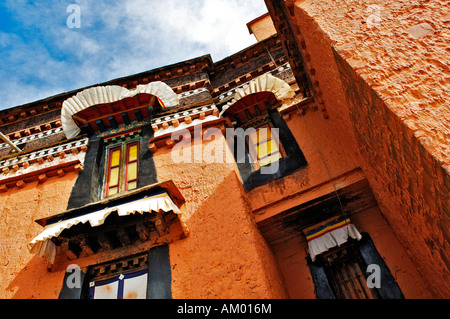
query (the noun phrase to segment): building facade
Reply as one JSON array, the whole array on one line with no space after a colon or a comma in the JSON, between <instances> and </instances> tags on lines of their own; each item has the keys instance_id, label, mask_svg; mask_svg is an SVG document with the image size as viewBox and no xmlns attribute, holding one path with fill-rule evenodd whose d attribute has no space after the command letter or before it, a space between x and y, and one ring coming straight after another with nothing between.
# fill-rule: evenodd
<instances>
[{"instance_id":1,"label":"building facade","mask_svg":"<svg viewBox=\"0 0 450 319\"><path fill-rule=\"evenodd\" d=\"M312 20L303 19L302 3L267 1L269 13L249 23L249 30L258 39L258 43L215 63L208 55L59 95L0 112L0 128L5 137L0 147L0 199L1 224L0 297L7 298L423 298L448 297L448 272L441 262L448 256L448 241L426 237L433 261L418 261L421 242L423 233L411 236L419 217L411 215L409 225L394 214L404 214L396 205L397 186L388 181L401 169L392 166L384 172L388 189L381 188L380 158L369 158L362 142L372 137L366 134L363 117L367 115L355 101L356 93L346 100L345 91L354 81L351 67L324 41L313 41ZM449 194L443 189L428 196L438 204L430 212L439 215ZM438 229L446 237L448 220L442 216L428 226L428 235ZM385 106L375 94L369 101L381 109ZM316 60L312 56L320 51L325 57ZM360 83L357 93L365 94L364 85ZM431 176L431 182L449 178ZM415 189L421 197L429 193Z\"/></svg>"}]
</instances>

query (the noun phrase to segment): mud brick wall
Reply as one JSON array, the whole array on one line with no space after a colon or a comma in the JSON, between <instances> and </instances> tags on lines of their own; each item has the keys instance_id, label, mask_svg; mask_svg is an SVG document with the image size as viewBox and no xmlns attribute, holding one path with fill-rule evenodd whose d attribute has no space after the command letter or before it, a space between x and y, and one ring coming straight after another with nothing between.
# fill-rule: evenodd
<instances>
[{"instance_id":1,"label":"mud brick wall","mask_svg":"<svg viewBox=\"0 0 450 319\"><path fill-rule=\"evenodd\" d=\"M371 169L365 170L377 195L379 204L389 222L403 243L425 279L434 289L435 293L440 294L435 289L442 285L441 293L449 294L444 292L448 276L449 256L448 250L449 236L448 229L450 179L448 173L431 154L426 151L421 134L412 131L387 107L383 101L365 82L358 78L349 66L337 55L338 66L343 73L343 83L349 97L351 106L350 115L354 126L359 148L364 157L371 163Z\"/></svg>"},{"instance_id":2,"label":"mud brick wall","mask_svg":"<svg viewBox=\"0 0 450 319\"><path fill-rule=\"evenodd\" d=\"M450 110L448 47L450 12L448 3L440 1L398 1L342 0L332 1L317 0L312 1L287 1L288 6L311 58L311 64L325 62L314 58L330 52L333 58L326 63L330 75L339 70L342 88L346 97L346 103L327 104L327 110L333 113L332 108L340 108L334 112L348 115L352 127L362 159L361 165L369 180L382 212L407 250L414 263L436 297L448 297L450 293L448 284L450 259L449 252L450 138L449 116ZM326 102L328 95L330 81L318 72L317 76Z\"/></svg>"}]
</instances>

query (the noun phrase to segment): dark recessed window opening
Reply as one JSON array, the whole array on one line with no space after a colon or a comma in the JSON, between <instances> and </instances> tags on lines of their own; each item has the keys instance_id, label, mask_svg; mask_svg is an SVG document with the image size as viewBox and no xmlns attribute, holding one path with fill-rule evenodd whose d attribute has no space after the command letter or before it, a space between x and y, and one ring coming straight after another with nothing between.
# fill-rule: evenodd
<instances>
[{"instance_id":1,"label":"dark recessed window opening","mask_svg":"<svg viewBox=\"0 0 450 319\"><path fill-rule=\"evenodd\" d=\"M272 92L260 92L246 96L228 108L224 113L234 124L236 131L235 137L230 147L233 151L245 189L249 190L275 179L286 176L308 164L295 138L286 123L277 111L278 102ZM244 145L245 151L241 152Z\"/></svg>"}]
</instances>

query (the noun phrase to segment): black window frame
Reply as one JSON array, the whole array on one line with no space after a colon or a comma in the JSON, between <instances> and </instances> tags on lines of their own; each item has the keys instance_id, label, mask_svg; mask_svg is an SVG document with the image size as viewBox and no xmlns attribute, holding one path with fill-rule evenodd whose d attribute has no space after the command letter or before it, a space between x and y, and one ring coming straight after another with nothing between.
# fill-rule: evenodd
<instances>
[{"instance_id":1,"label":"black window frame","mask_svg":"<svg viewBox=\"0 0 450 319\"><path fill-rule=\"evenodd\" d=\"M147 274L147 288L146 299L172 299L172 288L171 290L172 279L169 248L170 244L162 244L151 248L146 252L138 253L137 256L147 253L147 259L146 266L148 270ZM81 287L77 288L67 287L68 278L72 275L72 271L67 271L63 279L62 288L57 299L89 299L89 283L93 278L89 270L99 265L93 265L85 269L80 269L81 283ZM128 260L137 255L123 258L120 260ZM106 263L114 263L113 259L112 261Z\"/></svg>"},{"instance_id":2,"label":"black window frame","mask_svg":"<svg viewBox=\"0 0 450 319\"><path fill-rule=\"evenodd\" d=\"M361 233L362 237L359 241L353 240L349 240L355 245L358 261L363 268L371 264L377 264L380 268L380 282L381 280L380 288L372 288L376 297L380 299L405 299L401 291L401 290L381 256L377 250L368 233ZM313 262L310 256L307 256L306 259L312 278L315 290L316 297L319 299L338 299L338 295L335 291L329 278L330 274L324 265L322 259L318 258ZM365 273L366 279L369 274Z\"/></svg>"},{"instance_id":3,"label":"black window frame","mask_svg":"<svg viewBox=\"0 0 450 319\"><path fill-rule=\"evenodd\" d=\"M102 136L93 135L89 137L89 146L85 157L83 170L79 173L68 202L67 209L77 208L99 200L103 199L103 186L105 171L105 161L107 160L106 151L107 146ZM148 145L148 141L155 135L150 123L140 126L135 127L142 129L140 140L139 155L138 175L137 188L144 187L151 184L157 183L157 175L152 152L144 145Z\"/></svg>"},{"instance_id":4,"label":"black window frame","mask_svg":"<svg viewBox=\"0 0 450 319\"><path fill-rule=\"evenodd\" d=\"M291 132L288 126L276 108L273 108L267 113L268 119L273 127L278 129L278 132L280 143L283 147L286 156L283 157L278 160L278 170L271 174L262 174L260 169L255 171L250 159L249 153L250 151L246 140L246 136L241 130L237 130L231 146L242 180L243 184L245 190L249 190L265 184L271 181L288 175L298 170L307 166L307 162L295 138ZM245 154L240 154L237 150L237 145L245 145Z\"/></svg>"}]
</instances>

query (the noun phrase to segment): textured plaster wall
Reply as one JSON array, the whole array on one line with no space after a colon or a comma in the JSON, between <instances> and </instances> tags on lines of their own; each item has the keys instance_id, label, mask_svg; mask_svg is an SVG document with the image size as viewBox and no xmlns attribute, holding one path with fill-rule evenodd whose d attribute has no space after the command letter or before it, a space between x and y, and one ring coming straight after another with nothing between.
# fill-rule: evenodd
<instances>
[{"instance_id":1,"label":"textured plaster wall","mask_svg":"<svg viewBox=\"0 0 450 319\"><path fill-rule=\"evenodd\" d=\"M30 254L27 245L33 238L41 232L43 228L33 221L35 220L63 212L66 208L68 200L77 177L77 172L68 173L63 177L56 177L50 178L43 184L36 182L30 183L21 189L14 188L0 194L0 234L1 238L0 253L0 298L57 298L64 274L52 273L48 272L46 261Z\"/></svg>"},{"instance_id":2,"label":"textured plaster wall","mask_svg":"<svg viewBox=\"0 0 450 319\"><path fill-rule=\"evenodd\" d=\"M276 34L276 30L271 19L270 20L270 16L267 16L249 25L249 30L250 28L257 41L262 41L270 37L275 34Z\"/></svg>"},{"instance_id":3,"label":"textured plaster wall","mask_svg":"<svg viewBox=\"0 0 450 319\"><path fill-rule=\"evenodd\" d=\"M405 250L395 236L391 228L376 206L372 208L360 213L352 215L351 219L360 232L367 232L375 244L378 251L386 263L392 275L400 287L405 298L428 298L432 297L425 284L418 273L416 268L407 255ZM306 260L307 243L303 235L293 233L291 237L273 244L273 249L283 275L290 298L297 299L315 299L314 286Z\"/></svg>"},{"instance_id":4,"label":"textured plaster wall","mask_svg":"<svg viewBox=\"0 0 450 319\"><path fill-rule=\"evenodd\" d=\"M174 298L283 298L287 296L282 279L275 260L270 249L259 232L252 218L250 208L246 200L241 181L238 177L235 163L224 164L216 163L208 164L203 160L196 163L188 163L174 164L171 155L171 150L165 147L154 154L155 165L159 181L172 179L186 199L184 212L190 232L189 238L178 241L170 245L170 260L172 268L172 293ZM223 145L225 139L221 138L213 141L188 147L188 152L192 154L210 150L216 145Z\"/></svg>"},{"instance_id":5,"label":"textured plaster wall","mask_svg":"<svg viewBox=\"0 0 450 319\"><path fill-rule=\"evenodd\" d=\"M294 6L294 18L311 59L311 65L318 71L317 76L328 112L338 109L346 126L349 122L355 133L358 147L364 159L362 165L383 213L407 251L435 297L450 297L449 276L449 242L450 138L450 82L448 41L449 37L450 3L443 1L384 1L340 0L334 1L290 1ZM346 94L348 103L330 103L335 84L338 89L337 101L342 102L342 90Z\"/></svg>"},{"instance_id":6,"label":"textured plaster wall","mask_svg":"<svg viewBox=\"0 0 450 319\"><path fill-rule=\"evenodd\" d=\"M391 274L399 286L405 298L410 299L417 299L432 298L433 296L414 264L408 255L406 250L396 236L392 228L389 224L386 219L381 213L378 207L372 207L372 208L354 215L351 219L360 232L367 232L370 236L374 243L378 252L381 256L390 270Z\"/></svg>"},{"instance_id":7,"label":"textured plaster wall","mask_svg":"<svg viewBox=\"0 0 450 319\"><path fill-rule=\"evenodd\" d=\"M325 119L321 111L316 111L308 110L303 117L297 111L290 113L289 118L285 117L285 121L296 140L307 161L307 166L283 178L277 179L254 189L248 192L248 196L253 210L258 210L282 199L306 190L340 176L359 167L359 163L358 154L354 152L354 147L348 141L348 131L341 130L339 122L335 119ZM285 210L291 208L286 201L283 208L280 207L279 211Z\"/></svg>"}]
</instances>

